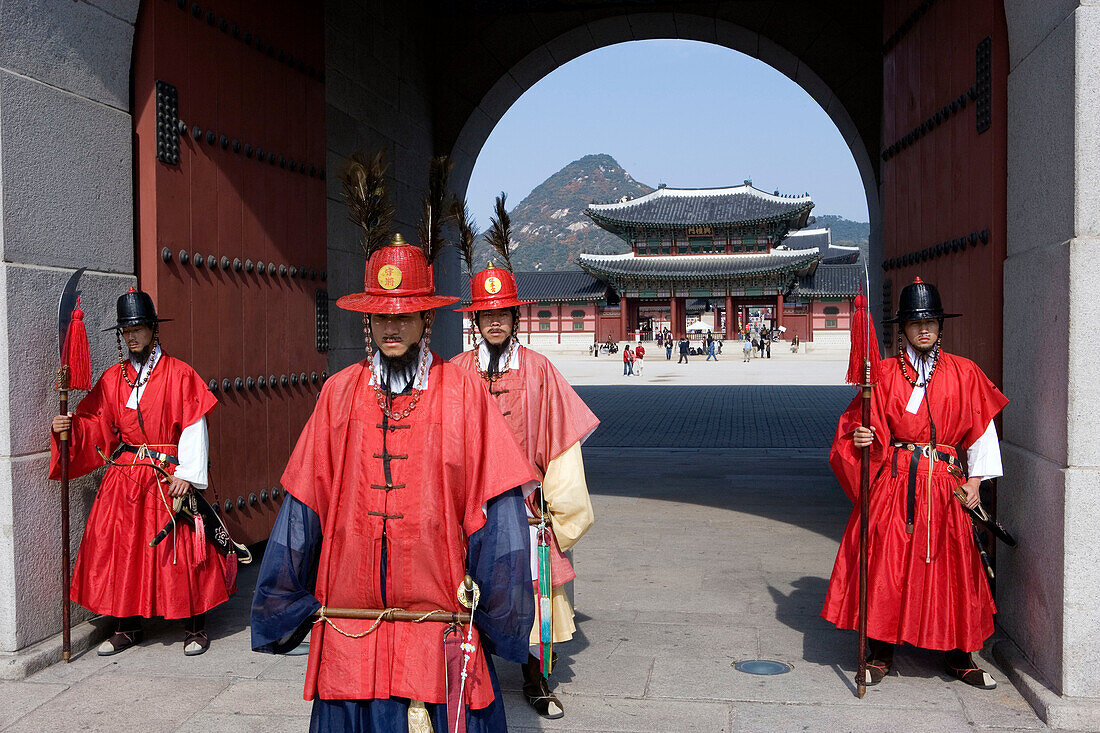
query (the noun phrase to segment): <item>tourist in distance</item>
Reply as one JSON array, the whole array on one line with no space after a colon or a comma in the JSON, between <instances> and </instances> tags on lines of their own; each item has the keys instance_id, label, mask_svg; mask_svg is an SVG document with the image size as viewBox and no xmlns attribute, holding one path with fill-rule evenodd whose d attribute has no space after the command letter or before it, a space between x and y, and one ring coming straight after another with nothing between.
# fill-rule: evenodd
<instances>
[{"instance_id":1,"label":"tourist in distance","mask_svg":"<svg viewBox=\"0 0 1100 733\"><path fill-rule=\"evenodd\" d=\"M678 363L688 363L688 358L690 346L690 342L686 335L682 335L678 342L679 352L679 358Z\"/></svg>"},{"instance_id":2,"label":"tourist in distance","mask_svg":"<svg viewBox=\"0 0 1100 733\"><path fill-rule=\"evenodd\" d=\"M521 488L537 478L480 378L433 355L428 346L435 309L459 299L435 294L429 254L397 236L368 255L364 292L341 296L337 306L363 315L368 357L328 378L281 479L287 493L267 545L252 606L253 650L285 654L311 632L304 695L314 701L310 731L452 730L462 717L469 733L506 731L505 712L490 653L521 663L527 659L527 636L533 619L528 533ZM472 622L448 623L472 605ZM475 587L469 592L465 577L472 577Z\"/></svg>"},{"instance_id":3,"label":"tourist in distance","mask_svg":"<svg viewBox=\"0 0 1100 733\"><path fill-rule=\"evenodd\" d=\"M159 342L159 319L150 295L132 288L117 299L116 339L120 361L107 369L74 411L52 420L50 478L59 478L59 434L71 430L69 475L77 477L109 464L92 506L73 572L70 599L95 613L114 618L114 633L97 648L100 656L114 655L142 641L141 618L185 619L184 654L191 657L206 652L210 641L205 629L205 613L224 602L235 589L235 556L228 559L210 547L204 531L185 521L172 522L180 504L198 502L208 483L208 439L206 417L218 402L202 379L189 365L164 353ZM172 530L154 548L149 545L167 524Z\"/></svg>"},{"instance_id":4,"label":"tourist in distance","mask_svg":"<svg viewBox=\"0 0 1100 733\"><path fill-rule=\"evenodd\" d=\"M706 360L708 361L712 359L717 361L716 348L717 350L716 341L708 335L707 344L707 356Z\"/></svg>"},{"instance_id":5,"label":"tourist in distance","mask_svg":"<svg viewBox=\"0 0 1100 733\"><path fill-rule=\"evenodd\" d=\"M624 376L628 376L633 375L634 354L628 342L624 344L623 352Z\"/></svg>"},{"instance_id":6,"label":"tourist in distance","mask_svg":"<svg viewBox=\"0 0 1100 733\"><path fill-rule=\"evenodd\" d=\"M673 340L671 334L666 333L665 342L666 357L666 361L670 361L672 353L674 347Z\"/></svg>"},{"instance_id":7,"label":"tourist in distance","mask_svg":"<svg viewBox=\"0 0 1100 733\"><path fill-rule=\"evenodd\" d=\"M856 504L840 543L822 615L840 628L857 629L859 585L859 483L861 447L871 448L867 614L869 650L865 684L876 685L892 670L895 646L903 643L944 652L946 672L974 687L993 690L995 681L971 656L993 632L994 604L966 510L956 491L964 493L966 507L978 506L980 481L1001 475L1001 461L994 419L1008 401L972 361L941 351L944 319L956 316L944 313L937 288L918 279L903 289L894 323L898 324L898 355L882 361L872 379L871 428L861 428L861 397L856 397L839 421L829 460L844 490ZM967 478L958 456L960 449L966 453Z\"/></svg>"},{"instance_id":8,"label":"tourist in distance","mask_svg":"<svg viewBox=\"0 0 1100 733\"><path fill-rule=\"evenodd\" d=\"M593 512L585 478L581 445L600 422L548 359L518 342L520 300L515 276L507 269L490 266L471 277L471 306L458 310L469 314L482 339L477 347L453 358L452 363L481 376L541 482L526 498L527 514L531 523L531 574L535 582L534 593L539 599L534 625L527 630L532 651L523 667L523 695L540 716L552 719L563 717L565 708L547 684L557 655L552 646L572 639L575 628L573 611L564 586L577 576L564 552L570 550L593 524ZM488 239L508 266L507 232L495 223ZM463 260L473 263L472 241L470 251L463 253ZM636 350L639 367L645 350L640 344Z\"/></svg>"},{"instance_id":9,"label":"tourist in distance","mask_svg":"<svg viewBox=\"0 0 1100 733\"><path fill-rule=\"evenodd\" d=\"M634 351L635 360L633 366L633 373L639 377L643 376L644 368L644 357L646 352L643 345L639 344Z\"/></svg>"},{"instance_id":10,"label":"tourist in distance","mask_svg":"<svg viewBox=\"0 0 1100 733\"><path fill-rule=\"evenodd\" d=\"M742 350L743 348L743 361L748 363L751 359L753 354L753 347L751 341L747 340L744 340Z\"/></svg>"}]
</instances>

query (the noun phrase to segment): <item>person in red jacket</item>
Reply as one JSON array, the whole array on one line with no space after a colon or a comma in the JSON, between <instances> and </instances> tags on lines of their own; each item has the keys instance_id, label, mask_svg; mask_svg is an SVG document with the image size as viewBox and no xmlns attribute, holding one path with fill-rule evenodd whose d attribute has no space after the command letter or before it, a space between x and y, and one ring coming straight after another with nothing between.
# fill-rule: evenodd
<instances>
[{"instance_id":1,"label":"person in red jacket","mask_svg":"<svg viewBox=\"0 0 1100 733\"><path fill-rule=\"evenodd\" d=\"M370 255L365 270L365 290L338 298L337 306L363 315L368 357L329 377L281 478L287 494L265 550L252 607L252 646L255 651L286 654L310 634L304 694L314 701L311 731L453 730L462 722L469 733L506 731L504 707L490 653L521 663L528 657L527 638L534 612L529 563L529 534L521 489L537 478L481 378L442 359L428 348L435 309L459 298L434 294L432 266L422 250L397 236ZM477 583L472 626L463 622L456 637L446 620L463 611L458 594L467 574ZM342 617L327 609L355 609L360 618ZM415 620L392 617L398 611L419 613Z\"/></svg>"},{"instance_id":2,"label":"person in red jacket","mask_svg":"<svg viewBox=\"0 0 1100 733\"><path fill-rule=\"evenodd\" d=\"M1008 402L975 363L940 349L944 319L956 316L944 313L936 288L918 279L901 292L898 314L891 322L899 324L898 355L882 361L874 377L870 428L861 427L861 397L857 397L840 418L829 460L844 490L856 504L845 531L831 577L822 616L842 629L857 629L859 576L859 516L858 497L861 447L871 447L867 623L870 651L865 684L877 684L891 671L895 646L903 643L944 652L946 672L977 688L994 689L996 682L971 656L993 632L994 603L974 539L969 515L954 493L961 485L969 508L978 505L980 481L1001 475L1001 461L994 419Z\"/></svg>"},{"instance_id":3,"label":"person in red jacket","mask_svg":"<svg viewBox=\"0 0 1100 733\"><path fill-rule=\"evenodd\" d=\"M577 576L564 552L570 550L592 525L594 518L584 472L581 444L599 425L598 419L546 357L518 343L519 306L526 304L518 299L517 281L511 271L490 266L471 279L471 306L458 311L469 313L482 338L478 346L455 357L451 362L482 377L541 481L536 490L526 497L527 515L533 519L545 516L549 526L544 538L549 547L550 575L549 620L537 613L529 640L534 649L523 668L525 698L542 717L561 718L565 710L541 673L542 651L539 621L550 620L551 644L570 640L575 630L574 615L564 585ZM536 526L531 526L532 578L539 580L537 549L539 538Z\"/></svg>"},{"instance_id":4,"label":"person in red jacket","mask_svg":"<svg viewBox=\"0 0 1100 733\"><path fill-rule=\"evenodd\" d=\"M149 294L132 289L118 298L116 334L120 361L107 369L72 414L52 418L50 478L60 477L58 434L71 429L70 476L85 475L109 462L88 519L73 572L70 599L96 613L115 618L115 633L98 648L99 656L117 654L142 640L141 618L186 619L185 654L192 657L207 651L210 642L205 630L205 613L226 601L235 588L225 557L207 546L206 536L197 535L194 525L178 521L167 538L154 547L149 544L174 515L173 503L207 487L208 444L206 418L217 402L199 375L185 363L166 354L159 345L158 318Z\"/></svg>"},{"instance_id":5,"label":"person in red jacket","mask_svg":"<svg viewBox=\"0 0 1100 733\"><path fill-rule=\"evenodd\" d=\"M633 365L633 373L639 377L643 376L644 370L644 359L646 351L642 344L638 344L634 351L635 361Z\"/></svg>"}]
</instances>

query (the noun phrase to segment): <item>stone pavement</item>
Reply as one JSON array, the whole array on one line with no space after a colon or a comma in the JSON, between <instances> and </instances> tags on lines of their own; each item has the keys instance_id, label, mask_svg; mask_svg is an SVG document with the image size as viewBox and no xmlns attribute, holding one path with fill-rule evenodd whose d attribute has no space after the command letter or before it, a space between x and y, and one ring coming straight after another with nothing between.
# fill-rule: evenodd
<instances>
[{"instance_id":1,"label":"stone pavement","mask_svg":"<svg viewBox=\"0 0 1100 733\"><path fill-rule=\"evenodd\" d=\"M643 376L623 376L622 352L594 357L579 350L565 350L558 352L545 352L573 385L647 384L652 385L762 385L789 384L814 385L843 385L848 361L848 349L817 349L806 354L804 350L792 355L786 342L773 343L772 358L753 357L749 362L744 362L740 348L741 342L727 341L722 355L715 361L702 356L690 356L685 364L678 363L678 353L668 360L663 349L659 350L654 342L646 342Z\"/></svg>"},{"instance_id":2,"label":"stone pavement","mask_svg":"<svg viewBox=\"0 0 1100 733\"><path fill-rule=\"evenodd\" d=\"M913 650L898 652L897 672L860 701L854 696L855 633L836 630L818 617L837 544L850 507L828 469L824 456L836 415L853 393L849 387L673 386L650 389L620 386L580 388L604 423L586 449L586 466L598 522L576 549L578 633L573 642L558 646L561 657L555 679L568 715L560 721L541 721L522 702L516 665L499 664L512 731L852 731L902 729L909 731L1031 730L1045 727L986 654L986 661L1001 684L993 693L974 690L941 674L937 655ZM87 653L19 682L0 682L0 731L306 731L310 705L301 700L305 658L260 655L249 652L247 614L254 569L241 576L242 593L211 616L212 649L202 657L183 657L179 624L152 623L141 646L109 659ZM775 659L794 666L788 674L765 678L735 671L737 660Z\"/></svg>"}]
</instances>

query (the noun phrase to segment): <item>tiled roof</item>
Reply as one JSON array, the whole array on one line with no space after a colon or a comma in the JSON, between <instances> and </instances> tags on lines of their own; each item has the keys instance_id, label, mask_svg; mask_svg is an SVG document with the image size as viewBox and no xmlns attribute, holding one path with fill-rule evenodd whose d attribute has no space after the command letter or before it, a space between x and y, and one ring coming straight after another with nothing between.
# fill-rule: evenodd
<instances>
[{"instance_id":1,"label":"tiled roof","mask_svg":"<svg viewBox=\"0 0 1100 733\"><path fill-rule=\"evenodd\" d=\"M864 279L864 267L861 263L847 264L828 264L822 263L815 269L813 273L800 278L798 283L791 293L791 297L801 296L806 297L851 297L858 294Z\"/></svg>"},{"instance_id":2,"label":"tiled roof","mask_svg":"<svg viewBox=\"0 0 1100 733\"><path fill-rule=\"evenodd\" d=\"M831 240L831 232L827 227L817 229L803 229L790 232L778 245L778 249L805 250L816 249L822 255L824 263L836 264L857 262L860 254L859 247L850 247L833 244Z\"/></svg>"},{"instance_id":3,"label":"tiled roof","mask_svg":"<svg viewBox=\"0 0 1100 733\"><path fill-rule=\"evenodd\" d=\"M748 275L799 271L811 266L820 256L817 252L774 250L770 253L761 254L672 255L664 256L636 256L631 253L614 255L579 254L576 261L586 271L598 277L611 278L648 278L680 281L729 278Z\"/></svg>"},{"instance_id":4,"label":"tiled roof","mask_svg":"<svg viewBox=\"0 0 1100 733\"><path fill-rule=\"evenodd\" d=\"M815 205L809 196L782 196L765 193L747 184L741 186L713 189L683 189L661 188L651 193L626 202L606 204L591 204L584 213L605 228L636 225L649 226L729 225L798 219L805 216Z\"/></svg>"},{"instance_id":5,"label":"tiled roof","mask_svg":"<svg viewBox=\"0 0 1100 733\"><path fill-rule=\"evenodd\" d=\"M829 249L824 258L822 263L830 264L854 263L858 262L861 253L858 247L845 247L832 245Z\"/></svg>"},{"instance_id":6,"label":"tiled roof","mask_svg":"<svg viewBox=\"0 0 1100 733\"><path fill-rule=\"evenodd\" d=\"M804 229L792 231L780 242L779 247L801 250L815 248L824 253L829 248L831 240L830 230L825 228L817 229Z\"/></svg>"},{"instance_id":7,"label":"tiled roof","mask_svg":"<svg viewBox=\"0 0 1100 733\"><path fill-rule=\"evenodd\" d=\"M607 285L586 272L580 271L554 271L544 272L515 272L520 300L539 301L557 301L576 302L603 301L606 295ZM464 305L471 303L468 288L462 299Z\"/></svg>"}]
</instances>

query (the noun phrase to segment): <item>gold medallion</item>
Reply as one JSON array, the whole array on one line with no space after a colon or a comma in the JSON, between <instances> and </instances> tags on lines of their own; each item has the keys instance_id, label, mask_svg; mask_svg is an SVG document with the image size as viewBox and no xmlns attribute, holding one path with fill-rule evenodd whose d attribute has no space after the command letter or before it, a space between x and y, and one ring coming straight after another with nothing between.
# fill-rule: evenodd
<instances>
[{"instance_id":1,"label":"gold medallion","mask_svg":"<svg viewBox=\"0 0 1100 733\"><path fill-rule=\"evenodd\" d=\"M484 287L485 291L490 294L496 294L501 290L502 284L501 280L495 276L491 276L485 280Z\"/></svg>"},{"instance_id":2,"label":"gold medallion","mask_svg":"<svg viewBox=\"0 0 1100 733\"><path fill-rule=\"evenodd\" d=\"M396 265L388 264L381 267L378 273L377 278L379 285L386 290L393 290L400 286L402 279L402 272Z\"/></svg>"}]
</instances>

